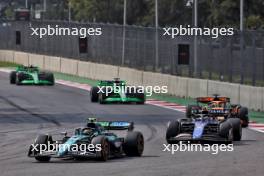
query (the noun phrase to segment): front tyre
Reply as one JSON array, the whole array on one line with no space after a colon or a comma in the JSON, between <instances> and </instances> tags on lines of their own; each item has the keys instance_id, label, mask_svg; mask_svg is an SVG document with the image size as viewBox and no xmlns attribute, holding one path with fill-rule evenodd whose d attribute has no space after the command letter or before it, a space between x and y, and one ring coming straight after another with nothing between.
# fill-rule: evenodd
<instances>
[{"instance_id":1,"label":"front tyre","mask_svg":"<svg viewBox=\"0 0 264 176\"><path fill-rule=\"evenodd\" d=\"M101 150L100 151L96 151L96 156L98 160L103 161L107 161L109 157L110 153L110 145L106 137L104 136L97 136L93 138L91 142L94 146L100 145L101 146Z\"/></svg>"},{"instance_id":2,"label":"front tyre","mask_svg":"<svg viewBox=\"0 0 264 176\"><path fill-rule=\"evenodd\" d=\"M97 87L92 87L90 91L90 98L91 102L98 102L98 96L99 98L98 94L99 88Z\"/></svg>"},{"instance_id":3,"label":"front tyre","mask_svg":"<svg viewBox=\"0 0 264 176\"><path fill-rule=\"evenodd\" d=\"M24 81L26 77L26 75L25 74L20 72L20 73L17 74L16 83L16 85L22 85L22 81Z\"/></svg>"},{"instance_id":4,"label":"front tyre","mask_svg":"<svg viewBox=\"0 0 264 176\"><path fill-rule=\"evenodd\" d=\"M178 135L179 133L179 122L177 121L174 121L170 122L166 132L166 139L168 144L172 144L173 142L171 141L171 137L172 138Z\"/></svg>"},{"instance_id":5,"label":"front tyre","mask_svg":"<svg viewBox=\"0 0 264 176\"><path fill-rule=\"evenodd\" d=\"M231 123L233 131L233 137L234 141L240 141L242 137L242 127L240 121L240 119L236 118L231 118L227 120L230 122L228 123Z\"/></svg>"},{"instance_id":6,"label":"front tyre","mask_svg":"<svg viewBox=\"0 0 264 176\"><path fill-rule=\"evenodd\" d=\"M55 81L54 74L50 72L40 72L42 73L38 73L40 74L38 75L40 80L44 80L48 82L47 85L49 85L53 86L55 83Z\"/></svg>"},{"instance_id":7,"label":"front tyre","mask_svg":"<svg viewBox=\"0 0 264 176\"><path fill-rule=\"evenodd\" d=\"M52 140L51 137L50 137L47 135L39 135L36 139L34 144L37 145L38 143L38 149L40 149L40 145L48 145L48 141L50 141L52 144ZM49 162L51 158L50 156L35 156L35 159L40 162ZM32 149L30 146L29 153L32 152L33 152L34 155L38 155L40 151L32 151Z\"/></svg>"},{"instance_id":8,"label":"front tyre","mask_svg":"<svg viewBox=\"0 0 264 176\"><path fill-rule=\"evenodd\" d=\"M10 74L10 84L16 84L16 71L12 71Z\"/></svg>"},{"instance_id":9,"label":"front tyre","mask_svg":"<svg viewBox=\"0 0 264 176\"><path fill-rule=\"evenodd\" d=\"M226 143L232 143L233 139L233 132L232 125L229 121L225 121L221 123L219 129L219 135L224 138L226 139Z\"/></svg>"},{"instance_id":10,"label":"front tyre","mask_svg":"<svg viewBox=\"0 0 264 176\"><path fill-rule=\"evenodd\" d=\"M144 150L144 138L141 132L137 132L131 131L133 132L128 132L124 142L123 147L124 153L128 156L136 156L140 157L142 154Z\"/></svg>"},{"instance_id":11,"label":"front tyre","mask_svg":"<svg viewBox=\"0 0 264 176\"><path fill-rule=\"evenodd\" d=\"M49 85L53 86L55 84L55 80L54 75L53 73L48 73L50 72L46 73L46 79L50 84Z\"/></svg>"}]
</instances>

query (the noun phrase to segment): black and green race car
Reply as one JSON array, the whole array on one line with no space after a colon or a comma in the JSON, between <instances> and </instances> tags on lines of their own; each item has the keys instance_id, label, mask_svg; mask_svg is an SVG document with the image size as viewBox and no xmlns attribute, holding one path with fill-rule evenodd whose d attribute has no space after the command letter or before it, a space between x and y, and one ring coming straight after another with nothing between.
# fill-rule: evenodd
<instances>
[{"instance_id":1,"label":"black and green race car","mask_svg":"<svg viewBox=\"0 0 264 176\"><path fill-rule=\"evenodd\" d=\"M72 136L68 136L66 132L63 132L64 137L58 140L53 140L53 136L46 134L41 134L35 139L34 143L30 145L28 153L28 157L34 157L37 161L42 162L48 162L51 158L72 159L80 160L89 159L97 159L102 161L106 161L111 158L119 158L124 156L133 157L139 157L143 154L144 148L144 138L142 133L138 131L134 131L134 123L125 121L98 121L94 118L89 118L89 120L85 127L80 128L76 128L74 133ZM114 132L119 130L127 130L126 135L118 135Z\"/></svg>"},{"instance_id":2,"label":"black and green race car","mask_svg":"<svg viewBox=\"0 0 264 176\"><path fill-rule=\"evenodd\" d=\"M113 80L103 80L98 82L97 86L92 87L90 91L90 94L91 102L99 102L100 104L113 103L129 103L144 104L146 99L144 92L144 90L137 88L139 87L133 86L128 86L125 81L118 79L120 78L116 78Z\"/></svg>"},{"instance_id":3,"label":"black and green race car","mask_svg":"<svg viewBox=\"0 0 264 176\"><path fill-rule=\"evenodd\" d=\"M53 73L42 71L37 67L31 66L18 66L14 72L13 70L10 74L10 84L23 85L54 85L55 81Z\"/></svg>"}]
</instances>

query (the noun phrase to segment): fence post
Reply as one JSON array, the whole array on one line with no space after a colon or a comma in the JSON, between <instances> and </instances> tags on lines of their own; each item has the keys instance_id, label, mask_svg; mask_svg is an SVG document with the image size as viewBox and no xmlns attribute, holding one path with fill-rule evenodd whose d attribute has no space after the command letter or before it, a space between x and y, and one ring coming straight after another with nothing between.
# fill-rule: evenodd
<instances>
[{"instance_id":1,"label":"fence post","mask_svg":"<svg viewBox=\"0 0 264 176\"><path fill-rule=\"evenodd\" d=\"M256 42L255 33L253 33L252 36L252 41L253 39L252 46L252 52L253 50L252 57L253 59L252 64L253 68L252 69L252 85L255 86L256 84Z\"/></svg>"},{"instance_id":2,"label":"fence post","mask_svg":"<svg viewBox=\"0 0 264 176\"><path fill-rule=\"evenodd\" d=\"M240 31L240 73L241 75L240 84L243 84L244 82L244 71L243 73L244 67L244 61L243 56L244 42L244 32L242 31Z\"/></svg>"}]
</instances>

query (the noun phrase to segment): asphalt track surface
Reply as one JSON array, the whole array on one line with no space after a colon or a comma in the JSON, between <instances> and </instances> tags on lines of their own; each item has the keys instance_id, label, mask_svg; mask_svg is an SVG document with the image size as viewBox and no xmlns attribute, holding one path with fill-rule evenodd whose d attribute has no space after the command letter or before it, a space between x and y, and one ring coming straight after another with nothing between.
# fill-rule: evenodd
<instances>
[{"instance_id":1,"label":"asphalt track surface","mask_svg":"<svg viewBox=\"0 0 264 176\"><path fill-rule=\"evenodd\" d=\"M250 176L264 176L264 134L252 131L248 129L243 129L243 141L234 143L234 152L221 152L216 155L206 152L177 152L173 155L167 152L163 152L163 147L166 125L168 121L178 118L183 117L183 113L150 105L103 105L90 103L89 98L89 93L83 90L68 87L56 84L54 87L44 86L22 86L10 85L8 79L8 74L0 72L0 176L45 176L49 175L60 176L77 176L90 175L103 176L107 175L116 176L187 176L191 175L202 176L227 176L231 175ZM143 132L145 139L145 150L142 157L113 159L106 162L100 162L91 160L85 161L78 161L53 159L48 163L37 163L34 158L27 158L28 146L32 143L37 134L43 133L58 134L62 131L67 130L70 134L75 127L83 126L85 119L92 114L106 120L131 120L135 122L137 130Z\"/></svg>"}]
</instances>

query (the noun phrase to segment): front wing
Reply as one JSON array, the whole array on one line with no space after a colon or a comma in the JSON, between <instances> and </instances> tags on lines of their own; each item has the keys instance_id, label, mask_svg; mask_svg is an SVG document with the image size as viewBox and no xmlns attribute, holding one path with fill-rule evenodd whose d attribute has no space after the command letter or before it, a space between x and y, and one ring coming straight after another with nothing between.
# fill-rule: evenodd
<instances>
[{"instance_id":1,"label":"front wing","mask_svg":"<svg viewBox=\"0 0 264 176\"><path fill-rule=\"evenodd\" d=\"M194 139L191 134L183 133L180 134L175 137L172 137L167 140L171 142L172 143L179 143L180 141L184 142L188 142L188 141L196 143L194 142L214 142L218 143L216 142L222 143L231 142L233 141L230 141L226 138L222 137L217 134L208 134L202 135L202 137Z\"/></svg>"}]
</instances>

